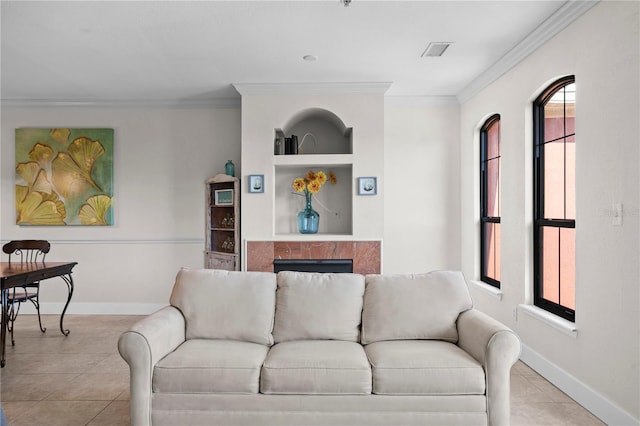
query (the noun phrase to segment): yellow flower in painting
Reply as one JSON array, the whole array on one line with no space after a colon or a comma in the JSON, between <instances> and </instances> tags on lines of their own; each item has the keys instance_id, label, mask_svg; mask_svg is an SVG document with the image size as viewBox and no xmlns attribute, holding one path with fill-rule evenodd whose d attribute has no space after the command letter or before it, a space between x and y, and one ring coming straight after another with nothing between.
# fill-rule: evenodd
<instances>
[{"instance_id":1,"label":"yellow flower in painting","mask_svg":"<svg viewBox=\"0 0 640 426\"><path fill-rule=\"evenodd\" d=\"M302 178L296 178L293 183L293 187L296 192L300 192L305 190L306 186L305 180Z\"/></svg>"},{"instance_id":2,"label":"yellow flower in painting","mask_svg":"<svg viewBox=\"0 0 640 426\"><path fill-rule=\"evenodd\" d=\"M317 179L312 181L307 184L307 189L310 193L314 194L318 192L322 186L319 180L318 181Z\"/></svg>"},{"instance_id":3,"label":"yellow flower in painting","mask_svg":"<svg viewBox=\"0 0 640 426\"><path fill-rule=\"evenodd\" d=\"M314 171L310 170L309 170L306 175L306 182L308 182L312 181L316 179L316 174Z\"/></svg>"}]
</instances>

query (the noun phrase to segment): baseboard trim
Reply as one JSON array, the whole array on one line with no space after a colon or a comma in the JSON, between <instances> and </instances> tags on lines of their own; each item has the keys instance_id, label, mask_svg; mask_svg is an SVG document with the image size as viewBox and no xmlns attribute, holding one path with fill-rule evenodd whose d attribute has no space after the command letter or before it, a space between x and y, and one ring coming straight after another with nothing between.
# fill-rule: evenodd
<instances>
[{"instance_id":1,"label":"baseboard trim","mask_svg":"<svg viewBox=\"0 0 640 426\"><path fill-rule=\"evenodd\" d=\"M166 304L123 303L84 303L72 302L67 309L66 314L93 315L148 315L168 305ZM41 314L48 315L59 315L62 311L64 307L64 303L42 303L40 307ZM36 311L32 304L21 304L20 313L29 314L36 314Z\"/></svg>"},{"instance_id":2,"label":"baseboard trim","mask_svg":"<svg viewBox=\"0 0 640 426\"><path fill-rule=\"evenodd\" d=\"M636 425L640 425L640 421L604 397L588 386L536 352L528 346L523 344L520 359L529 366L604 422L609 425L622 425L627 426Z\"/></svg>"}]
</instances>

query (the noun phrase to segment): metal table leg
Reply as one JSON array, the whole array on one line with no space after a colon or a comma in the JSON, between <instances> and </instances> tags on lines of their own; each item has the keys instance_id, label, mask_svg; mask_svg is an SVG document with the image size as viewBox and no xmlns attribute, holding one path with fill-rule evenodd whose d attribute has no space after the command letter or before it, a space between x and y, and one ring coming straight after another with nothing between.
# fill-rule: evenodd
<instances>
[{"instance_id":1,"label":"metal table leg","mask_svg":"<svg viewBox=\"0 0 640 426\"><path fill-rule=\"evenodd\" d=\"M65 305L60 318L60 330L65 336L69 336L70 330L65 330L63 326L63 322L65 313L71 300L73 294L74 286L73 280L70 272L68 275L62 275L61 277L67 285L68 289L68 298Z\"/></svg>"},{"instance_id":2,"label":"metal table leg","mask_svg":"<svg viewBox=\"0 0 640 426\"><path fill-rule=\"evenodd\" d=\"M8 295L6 290L0 291L1 315L1 320L0 343L1 350L0 359L0 368L5 367L5 350L6 336L8 321Z\"/></svg>"}]
</instances>

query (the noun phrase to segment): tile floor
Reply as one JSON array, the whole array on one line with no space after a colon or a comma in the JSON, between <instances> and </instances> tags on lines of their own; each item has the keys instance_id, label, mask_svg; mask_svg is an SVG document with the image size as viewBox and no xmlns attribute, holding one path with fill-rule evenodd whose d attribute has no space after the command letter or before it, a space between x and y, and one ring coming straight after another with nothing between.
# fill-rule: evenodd
<instances>
[{"instance_id":1,"label":"tile floor","mask_svg":"<svg viewBox=\"0 0 640 426\"><path fill-rule=\"evenodd\" d=\"M117 340L120 334L141 317L134 316L66 315L64 326L72 331L67 338L59 332L58 316L43 316L43 322L47 330L44 334L39 331L36 316L23 314L16 323L16 346L7 345L7 364L0 372L0 398L9 426L28 425L92 425L129 425L129 376L128 367L117 352ZM519 361L512 370L512 425L603 425L599 420L523 363Z\"/></svg>"}]
</instances>

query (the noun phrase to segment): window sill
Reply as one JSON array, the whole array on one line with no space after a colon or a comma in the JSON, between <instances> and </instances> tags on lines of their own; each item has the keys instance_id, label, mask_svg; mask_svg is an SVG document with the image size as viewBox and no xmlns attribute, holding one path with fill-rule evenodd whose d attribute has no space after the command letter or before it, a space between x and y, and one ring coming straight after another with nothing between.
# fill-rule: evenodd
<instances>
[{"instance_id":1,"label":"window sill","mask_svg":"<svg viewBox=\"0 0 640 426\"><path fill-rule=\"evenodd\" d=\"M489 295L498 300L502 300L503 293L500 289L486 283L482 281L471 280L470 283L473 287L479 290L484 293Z\"/></svg>"},{"instance_id":2,"label":"window sill","mask_svg":"<svg viewBox=\"0 0 640 426\"><path fill-rule=\"evenodd\" d=\"M574 323L559 317L542 309L532 305L521 304L517 306L520 311L536 319L541 321L550 326L572 337L577 337L578 331Z\"/></svg>"}]
</instances>

